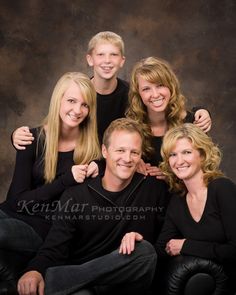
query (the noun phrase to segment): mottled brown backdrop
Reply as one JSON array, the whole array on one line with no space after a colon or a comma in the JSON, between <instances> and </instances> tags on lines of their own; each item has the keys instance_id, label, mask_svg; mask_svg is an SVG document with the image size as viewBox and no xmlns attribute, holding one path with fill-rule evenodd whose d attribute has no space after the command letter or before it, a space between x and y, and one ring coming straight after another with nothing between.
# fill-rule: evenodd
<instances>
[{"instance_id":1,"label":"mottled brown backdrop","mask_svg":"<svg viewBox=\"0 0 236 295\"><path fill-rule=\"evenodd\" d=\"M85 62L85 56L87 43L91 36L100 31L111 30L123 36L126 46L126 65L119 76L129 80L129 74L133 63L141 58L153 55L167 59L173 66L181 82L183 92L188 99L189 105L205 105L211 112L214 124L210 134L223 150L224 155L222 168L227 175L236 181L236 143L235 139L236 119L235 63L236 55L236 42L235 25L236 5L234 0L200 0L196 1L178 0L134 0L130 1L124 0L57 0L23 0L19 1L7 0L1 0L0 5L0 156L0 200L4 200L12 175L15 156L15 151L11 145L10 136L13 129L22 125L37 126L46 114L52 89L56 81L64 72L78 70L91 74Z\"/></svg>"}]
</instances>

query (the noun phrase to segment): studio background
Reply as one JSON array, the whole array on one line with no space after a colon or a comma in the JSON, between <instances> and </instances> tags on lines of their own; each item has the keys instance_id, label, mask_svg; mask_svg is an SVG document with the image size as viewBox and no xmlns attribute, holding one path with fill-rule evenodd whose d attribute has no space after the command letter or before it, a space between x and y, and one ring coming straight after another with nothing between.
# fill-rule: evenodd
<instances>
[{"instance_id":1,"label":"studio background","mask_svg":"<svg viewBox=\"0 0 236 295\"><path fill-rule=\"evenodd\" d=\"M165 59L171 63L181 83L182 91L187 98L189 107L199 105L203 105L210 110L213 121L213 126L210 134L222 149L224 155L221 169L236 182L236 142L235 138L236 120L236 89L235 85L236 37L236 5L234 0L202 0L196 1L178 0L134 0L130 1L122 0L80 0L76 1L64 0L57 1L29 0L16 1L6 0L1 0L0 5L0 165L0 201L4 200L9 186L13 171L15 158L15 151L11 144L10 139L11 132L16 128L23 125L33 127L38 126L47 112L52 91L55 84L61 75L68 71L81 71L91 75L91 72L86 63L85 58L88 40L95 34L100 31L110 30L120 34L124 39L126 50L126 63L120 74L121 78L129 80L130 72L134 63L142 58L150 56L157 56Z\"/></svg>"}]
</instances>

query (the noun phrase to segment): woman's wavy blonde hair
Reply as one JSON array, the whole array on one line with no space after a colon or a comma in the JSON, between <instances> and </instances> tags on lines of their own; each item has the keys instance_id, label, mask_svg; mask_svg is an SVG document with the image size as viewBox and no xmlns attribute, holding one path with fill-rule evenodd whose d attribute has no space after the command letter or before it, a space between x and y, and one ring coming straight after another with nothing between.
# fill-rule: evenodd
<instances>
[{"instance_id":1,"label":"woman's wavy blonde hair","mask_svg":"<svg viewBox=\"0 0 236 295\"><path fill-rule=\"evenodd\" d=\"M82 123L80 123L78 127L79 131L79 135L74 152L73 158L75 164L84 164L96 159L100 158L101 154L98 140L97 131L96 108L96 92L92 83L88 76L79 72L67 72L58 81L53 91L50 103L48 114L44 120L41 130L42 135L46 125L46 132L44 147L44 163L45 161L44 170L44 177L46 182L49 183L55 178L58 158L58 144L60 133L61 120L59 114L60 112L61 100L71 81L75 82L79 87L86 103L89 107L89 113Z\"/></svg>"},{"instance_id":2,"label":"woman's wavy blonde hair","mask_svg":"<svg viewBox=\"0 0 236 295\"><path fill-rule=\"evenodd\" d=\"M146 144L146 150L147 154L153 151L150 144L150 137L152 134L146 106L145 106L139 93L138 75L144 79L149 82L168 87L170 91L171 95L169 103L166 109L166 118L169 129L183 123L183 115L186 110L185 104L186 100L184 96L180 93L180 85L178 80L170 65L165 61L161 59L154 57L148 57L136 63L132 71L131 75L129 95L129 106L126 112L126 116L138 121L139 123L143 125L144 131L145 136L147 141Z\"/></svg>"},{"instance_id":3,"label":"woman's wavy blonde hair","mask_svg":"<svg viewBox=\"0 0 236 295\"><path fill-rule=\"evenodd\" d=\"M187 191L183 181L176 176L171 169L169 163L169 158L178 140L184 138L188 139L192 144L193 148L199 151L202 159L201 164L201 168L203 172L203 179L206 186L207 186L209 182L218 177L223 176L223 174L219 168L222 156L221 152L217 145L213 143L212 139L198 127L193 124L189 123L184 124L173 128L168 131L164 136L161 151L163 162L159 165L163 173L167 178L171 190L183 194Z\"/></svg>"}]
</instances>

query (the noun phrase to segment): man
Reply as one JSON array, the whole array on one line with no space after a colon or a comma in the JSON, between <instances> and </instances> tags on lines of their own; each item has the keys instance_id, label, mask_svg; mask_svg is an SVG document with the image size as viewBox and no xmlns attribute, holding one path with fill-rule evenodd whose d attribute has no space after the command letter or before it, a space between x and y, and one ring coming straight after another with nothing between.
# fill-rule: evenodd
<instances>
[{"instance_id":1,"label":"man","mask_svg":"<svg viewBox=\"0 0 236 295\"><path fill-rule=\"evenodd\" d=\"M112 122L106 130L103 138L102 153L106 161L105 175L100 175L68 190L63 194L54 223L43 246L36 256L29 264L26 272L20 279L18 283L18 291L20 295L44 294L44 276L47 268L45 290L45 294L84 294L83 288L93 288L100 294L104 294L106 289L107 294L146 294L154 275L156 260L156 253L152 246L157 238L168 201L167 186L163 181L136 173L137 166L142 156L143 144L142 130L137 122L130 119L121 118ZM129 232L139 232L146 241L137 242L135 249L130 255L119 254L119 248L123 236Z\"/></svg>"}]
</instances>

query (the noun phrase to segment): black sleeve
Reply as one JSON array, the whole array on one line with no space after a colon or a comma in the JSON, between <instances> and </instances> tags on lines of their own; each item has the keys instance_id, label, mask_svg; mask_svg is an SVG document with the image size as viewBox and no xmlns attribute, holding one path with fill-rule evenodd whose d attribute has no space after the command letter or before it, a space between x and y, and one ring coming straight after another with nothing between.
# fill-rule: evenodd
<instances>
[{"instance_id":1,"label":"black sleeve","mask_svg":"<svg viewBox=\"0 0 236 295\"><path fill-rule=\"evenodd\" d=\"M181 234L177 228L173 220L172 216L172 212L175 212L176 210L174 202L174 198L176 198L173 196L168 207L165 218L164 224L161 230L161 232L155 244L155 248L158 256L160 257L167 256L167 254L165 250L166 244L170 239L178 239L183 238Z\"/></svg>"},{"instance_id":2,"label":"black sleeve","mask_svg":"<svg viewBox=\"0 0 236 295\"><path fill-rule=\"evenodd\" d=\"M210 117L211 117L211 115L208 109L203 108L205 107L199 106L195 106L197 107L194 107L190 110L192 111L187 111L186 117L184 119L184 123L194 123L195 119L195 114L198 110L203 109L204 109L208 112Z\"/></svg>"},{"instance_id":3,"label":"black sleeve","mask_svg":"<svg viewBox=\"0 0 236 295\"><path fill-rule=\"evenodd\" d=\"M195 114L198 110L203 109L205 110L210 114L208 115L212 118L211 114L209 110L210 109L205 108L205 106L194 106L191 110L191 111L195 116Z\"/></svg>"},{"instance_id":4,"label":"black sleeve","mask_svg":"<svg viewBox=\"0 0 236 295\"><path fill-rule=\"evenodd\" d=\"M236 205L236 185L227 178L223 179L223 178L217 181L214 189L216 196L218 205L218 209L223 227L225 231L225 243L211 242L207 242L196 240L186 239L186 240L181 251L181 254L191 255L216 260L222 263L236 261L236 225L235 221Z\"/></svg>"},{"instance_id":5,"label":"black sleeve","mask_svg":"<svg viewBox=\"0 0 236 295\"><path fill-rule=\"evenodd\" d=\"M104 158L97 160L92 160L98 165L99 175L104 175L106 166L106 162Z\"/></svg>"},{"instance_id":6,"label":"black sleeve","mask_svg":"<svg viewBox=\"0 0 236 295\"><path fill-rule=\"evenodd\" d=\"M13 142L13 134L15 130L13 131L12 132L10 138L12 146L16 149L14 150L17 150L14 145Z\"/></svg>"},{"instance_id":7,"label":"black sleeve","mask_svg":"<svg viewBox=\"0 0 236 295\"><path fill-rule=\"evenodd\" d=\"M32 169L35 161L37 145L36 137L34 141L31 145L27 145L25 150L17 150L14 172L11 184L7 195L7 199L12 199L16 203L20 200L41 200L43 201L55 198L62 194L65 189L70 186L76 184L72 174L71 169L64 174L54 180L50 183L46 184L36 188L33 188L33 180Z\"/></svg>"},{"instance_id":8,"label":"black sleeve","mask_svg":"<svg viewBox=\"0 0 236 295\"><path fill-rule=\"evenodd\" d=\"M205 107L203 106L194 106L193 108L192 106L191 112L195 113L199 110L201 109L205 109ZM208 111L207 108L206 110Z\"/></svg>"},{"instance_id":9,"label":"black sleeve","mask_svg":"<svg viewBox=\"0 0 236 295\"><path fill-rule=\"evenodd\" d=\"M73 206L74 202L73 198L67 189L63 194L60 200L57 212L56 217L50 230L42 246L39 250L37 254L30 262L25 270L25 272L34 270L40 272L44 276L46 271L48 267L63 265L67 259L69 255L70 244L76 230L75 222L69 216Z\"/></svg>"}]
</instances>

